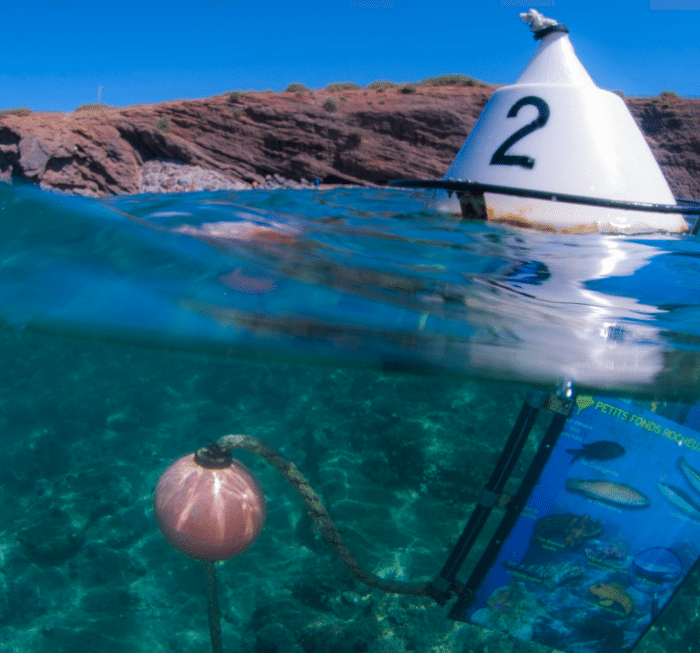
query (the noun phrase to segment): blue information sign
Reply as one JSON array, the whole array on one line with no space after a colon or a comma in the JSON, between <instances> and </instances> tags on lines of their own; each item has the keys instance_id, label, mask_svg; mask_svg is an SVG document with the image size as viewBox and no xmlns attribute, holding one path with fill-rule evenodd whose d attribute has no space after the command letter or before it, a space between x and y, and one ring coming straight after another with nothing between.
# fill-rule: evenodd
<instances>
[{"instance_id":1,"label":"blue information sign","mask_svg":"<svg viewBox=\"0 0 700 653\"><path fill-rule=\"evenodd\" d=\"M523 509L495 559L467 606L463 619L565 651L605 653L629 650L637 643L694 566L700 554L700 434L656 414L619 399L579 396L575 407Z\"/></svg>"}]
</instances>

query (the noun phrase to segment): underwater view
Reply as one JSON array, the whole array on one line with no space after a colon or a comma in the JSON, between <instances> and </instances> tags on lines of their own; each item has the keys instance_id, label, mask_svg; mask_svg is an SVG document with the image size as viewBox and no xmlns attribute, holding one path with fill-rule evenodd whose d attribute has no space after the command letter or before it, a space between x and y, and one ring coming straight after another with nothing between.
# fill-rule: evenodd
<instances>
[{"instance_id":1,"label":"underwater view","mask_svg":"<svg viewBox=\"0 0 700 653\"><path fill-rule=\"evenodd\" d=\"M428 597L386 593L360 584L334 554L298 493L268 462L244 450L233 454L252 471L265 492L267 519L257 541L241 555L216 564L223 650L257 653L487 653L564 650L598 653L634 648L640 652L690 652L700 640L700 441L692 438L700 428L700 300L697 291L699 242L695 236L560 235L463 220L426 210L426 193L394 189L269 190L85 199L5 183L0 186L0 389L0 425L5 463L0 470L0 651L190 652L211 650L204 565L171 547L156 526L152 497L160 476L173 461L228 434L248 434L274 447L302 473L319 496L348 547L366 570L384 579L429 583L440 571L477 505L524 406L541 394L573 402L558 444L535 483L528 471L550 436L551 403L532 416L531 433L457 579L464 584L476 567L480 581L470 606L439 605ZM489 557L489 541L512 511L513 521L500 551ZM491 562L478 573L481 555Z\"/></svg>"}]
</instances>

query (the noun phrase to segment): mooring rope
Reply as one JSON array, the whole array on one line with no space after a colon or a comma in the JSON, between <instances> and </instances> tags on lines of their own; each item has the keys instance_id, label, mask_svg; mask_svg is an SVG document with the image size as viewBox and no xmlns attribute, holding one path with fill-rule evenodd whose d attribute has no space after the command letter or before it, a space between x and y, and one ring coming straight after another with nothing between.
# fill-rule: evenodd
<instances>
[{"instance_id":1,"label":"mooring rope","mask_svg":"<svg viewBox=\"0 0 700 653\"><path fill-rule=\"evenodd\" d=\"M299 494L323 536L344 565L357 580L373 588L396 594L419 595L429 595L429 585L425 583L414 583L385 579L364 569L346 545L328 513L320 498L294 464L283 457L281 453L273 447L254 437L240 434L232 434L220 438L214 445L222 451L229 453L235 449L242 449L260 456L277 469Z\"/></svg>"}]
</instances>

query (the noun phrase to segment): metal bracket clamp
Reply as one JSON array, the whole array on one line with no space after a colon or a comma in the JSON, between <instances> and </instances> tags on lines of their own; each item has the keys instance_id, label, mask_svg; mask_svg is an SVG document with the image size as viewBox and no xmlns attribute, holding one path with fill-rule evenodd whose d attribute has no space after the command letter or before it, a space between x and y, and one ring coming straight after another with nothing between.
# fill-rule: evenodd
<instances>
[{"instance_id":1,"label":"metal bracket clamp","mask_svg":"<svg viewBox=\"0 0 700 653\"><path fill-rule=\"evenodd\" d=\"M439 574L434 577L430 584L436 591L443 593L447 593L451 590L452 586L452 581L448 581L443 578Z\"/></svg>"},{"instance_id":2,"label":"metal bracket clamp","mask_svg":"<svg viewBox=\"0 0 700 653\"><path fill-rule=\"evenodd\" d=\"M560 397L556 395L549 395L545 402L544 407L549 410L556 413L568 416L572 409L574 402L573 398L565 397Z\"/></svg>"},{"instance_id":3,"label":"metal bracket clamp","mask_svg":"<svg viewBox=\"0 0 700 653\"><path fill-rule=\"evenodd\" d=\"M542 391L531 391L527 394L525 403L535 409L544 408L553 412L565 415L569 414L572 408L574 401L573 396L563 396L559 394L548 394Z\"/></svg>"},{"instance_id":4,"label":"metal bracket clamp","mask_svg":"<svg viewBox=\"0 0 700 653\"><path fill-rule=\"evenodd\" d=\"M548 396L544 391L530 390L526 396L525 403L529 406L533 408L538 409L545 407Z\"/></svg>"},{"instance_id":5,"label":"metal bracket clamp","mask_svg":"<svg viewBox=\"0 0 700 653\"><path fill-rule=\"evenodd\" d=\"M478 501L479 504L487 508L492 508L498 505L500 500L501 494L497 493L491 491L486 488L484 488L480 497Z\"/></svg>"},{"instance_id":6,"label":"metal bracket clamp","mask_svg":"<svg viewBox=\"0 0 700 653\"><path fill-rule=\"evenodd\" d=\"M456 580L450 581L445 579L440 575L438 575L425 587L424 594L434 600L440 607L445 606L452 597L452 592L459 596L464 597L466 589L464 584Z\"/></svg>"}]
</instances>

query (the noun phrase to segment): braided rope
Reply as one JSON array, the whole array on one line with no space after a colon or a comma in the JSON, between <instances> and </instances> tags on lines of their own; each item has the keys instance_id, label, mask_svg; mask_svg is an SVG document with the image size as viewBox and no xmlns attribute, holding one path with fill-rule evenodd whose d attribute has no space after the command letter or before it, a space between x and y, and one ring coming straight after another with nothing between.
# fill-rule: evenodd
<instances>
[{"instance_id":1,"label":"braided rope","mask_svg":"<svg viewBox=\"0 0 700 653\"><path fill-rule=\"evenodd\" d=\"M299 494L323 536L344 565L357 580L373 588L396 594L419 595L428 595L427 583L417 584L385 579L365 570L346 545L319 497L306 479L292 462L285 459L280 452L273 447L254 437L240 434L222 436L215 445L226 453L236 449L243 449L260 456L277 469Z\"/></svg>"}]
</instances>

